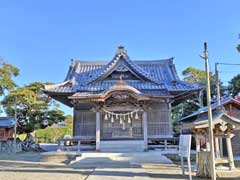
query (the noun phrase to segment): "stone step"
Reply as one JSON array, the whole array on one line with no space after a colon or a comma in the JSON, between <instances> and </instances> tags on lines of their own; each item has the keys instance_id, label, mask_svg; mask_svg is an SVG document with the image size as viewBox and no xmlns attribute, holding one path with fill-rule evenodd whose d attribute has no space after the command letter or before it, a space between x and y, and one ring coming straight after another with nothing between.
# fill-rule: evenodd
<instances>
[{"instance_id":1,"label":"stone step","mask_svg":"<svg viewBox=\"0 0 240 180\"><path fill-rule=\"evenodd\" d=\"M172 163L169 159L162 155L160 151L149 151L145 152L130 152L123 153L125 152L120 153L116 153L110 152L112 153L104 152L82 152L81 156L78 157L73 161L70 164L87 165L91 166L95 166L95 164L101 164L126 163Z\"/></svg>"},{"instance_id":2,"label":"stone step","mask_svg":"<svg viewBox=\"0 0 240 180\"><path fill-rule=\"evenodd\" d=\"M100 144L100 151L105 152L137 152L144 151L144 141L140 140L130 141L132 140L123 140L121 141L101 141Z\"/></svg>"}]
</instances>

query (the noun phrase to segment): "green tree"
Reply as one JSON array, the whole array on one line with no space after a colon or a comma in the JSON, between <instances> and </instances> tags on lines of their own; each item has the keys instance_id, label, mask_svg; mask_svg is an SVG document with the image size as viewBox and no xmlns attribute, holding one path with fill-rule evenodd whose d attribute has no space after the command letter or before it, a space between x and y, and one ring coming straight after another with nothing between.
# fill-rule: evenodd
<instances>
[{"instance_id":1,"label":"green tree","mask_svg":"<svg viewBox=\"0 0 240 180\"><path fill-rule=\"evenodd\" d=\"M240 74L239 74L237 75L230 80L228 87L229 93L233 96L239 95L238 94L240 91Z\"/></svg>"},{"instance_id":2,"label":"green tree","mask_svg":"<svg viewBox=\"0 0 240 180\"><path fill-rule=\"evenodd\" d=\"M66 115L66 122L67 126L66 124L67 127L72 128L73 126L73 116L71 115Z\"/></svg>"},{"instance_id":3,"label":"green tree","mask_svg":"<svg viewBox=\"0 0 240 180\"><path fill-rule=\"evenodd\" d=\"M196 105L192 103L186 102L182 102L184 103L181 103L173 107L172 110L171 116L173 129L175 136L178 136L180 134L178 124L179 126L179 121L181 118L186 116L197 110L198 110L199 107Z\"/></svg>"},{"instance_id":4,"label":"green tree","mask_svg":"<svg viewBox=\"0 0 240 180\"><path fill-rule=\"evenodd\" d=\"M3 61L4 60L0 60L0 96L4 95L5 93L11 91L9 90L13 90L16 86L16 84L12 78L18 76L19 74L19 69L16 67Z\"/></svg>"},{"instance_id":5,"label":"green tree","mask_svg":"<svg viewBox=\"0 0 240 180\"><path fill-rule=\"evenodd\" d=\"M238 44L237 49L238 52L240 52L240 44Z\"/></svg>"},{"instance_id":6,"label":"green tree","mask_svg":"<svg viewBox=\"0 0 240 180\"><path fill-rule=\"evenodd\" d=\"M40 91L43 87L43 83L35 82L30 84L23 87L20 87L12 91L3 99L2 104L7 115L13 116L15 112L15 107L16 109L19 128L18 129L18 133L30 133L37 129L44 128L55 123L65 120L64 112L58 109L58 107L54 100L49 98Z\"/></svg>"},{"instance_id":7,"label":"green tree","mask_svg":"<svg viewBox=\"0 0 240 180\"><path fill-rule=\"evenodd\" d=\"M201 70L193 67L189 67L182 71L183 78L184 76L184 81L191 83L196 83L200 84L203 88L203 90L201 94L193 94L188 100L181 103L174 107L173 106L172 113L172 119L173 127L175 134L179 133L177 126L179 124L179 120L183 117L184 117L192 113L197 110L202 106L208 105L207 104L207 100L205 87L206 85L206 74L204 70ZM216 84L215 86L216 77L211 72L210 74L211 93L212 97L216 97ZM221 92L222 94L224 89L222 85L221 84Z\"/></svg>"},{"instance_id":8,"label":"green tree","mask_svg":"<svg viewBox=\"0 0 240 180\"><path fill-rule=\"evenodd\" d=\"M186 68L186 69L182 71L182 75L184 76L184 81L192 83L198 83L203 84L205 81L206 74L205 71L192 67L190 67Z\"/></svg>"},{"instance_id":9,"label":"green tree","mask_svg":"<svg viewBox=\"0 0 240 180\"><path fill-rule=\"evenodd\" d=\"M198 68L188 67L182 73L182 74L184 77L184 81L192 83L199 83L204 89L206 86L206 74L204 70L196 69ZM216 99L216 93L217 95L216 86L216 77L211 71L210 74L210 79L211 97L214 99L212 100ZM207 105L207 95L205 90L203 93L203 105ZM220 82L221 97L224 93L224 92L226 89L222 84L222 82Z\"/></svg>"},{"instance_id":10,"label":"green tree","mask_svg":"<svg viewBox=\"0 0 240 180\"><path fill-rule=\"evenodd\" d=\"M15 77L19 75L19 69L16 67L12 65L7 63L1 59L0 60L0 96L6 95L8 92L12 90L17 86L13 79L13 77ZM0 107L0 109L0 114L2 111Z\"/></svg>"}]
</instances>

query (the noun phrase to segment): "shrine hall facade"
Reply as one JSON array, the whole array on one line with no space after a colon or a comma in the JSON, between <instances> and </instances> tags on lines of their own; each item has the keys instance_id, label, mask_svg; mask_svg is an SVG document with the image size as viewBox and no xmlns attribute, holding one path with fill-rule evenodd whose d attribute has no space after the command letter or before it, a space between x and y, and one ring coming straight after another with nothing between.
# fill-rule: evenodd
<instances>
[{"instance_id":1,"label":"shrine hall facade","mask_svg":"<svg viewBox=\"0 0 240 180\"><path fill-rule=\"evenodd\" d=\"M64 82L57 84L45 86L45 92L50 96L68 106L73 108L74 119L73 132L73 136L82 139L96 141L96 150L101 150L106 143L127 141L131 144L138 142L143 149L147 149L149 140L156 140L160 138L169 138L173 136L173 132L171 122L171 107L177 104L191 96L195 93L199 92L200 88L198 84L191 84L180 80L178 76L173 62L173 58L162 60L131 60L123 46L119 46L113 59L109 61L82 61L72 60L71 64Z\"/></svg>"}]
</instances>

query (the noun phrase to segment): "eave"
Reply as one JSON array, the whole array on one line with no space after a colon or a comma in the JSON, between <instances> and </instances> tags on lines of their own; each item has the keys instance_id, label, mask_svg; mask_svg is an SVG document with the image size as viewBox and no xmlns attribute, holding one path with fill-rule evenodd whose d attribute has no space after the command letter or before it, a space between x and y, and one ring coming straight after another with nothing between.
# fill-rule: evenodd
<instances>
[{"instance_id":1,"label":"eave","mask_svg":"<svg viewBox=\"0 0 240 180\"><path fill-rule=\"evenodd\" d=\"M224 121L231 124L233 128L239 129L240 127L240 120L231 116L230 116L225 113L220 111L221 112L217 112L213 113L213 124L214 126L218 124L223 121ZM178 126L179 128L184 129L201 129L208 128L208 117L207 115L199 118L198 118L192 122L188 123L183 123L183 124ZM224 119L226 120L223 120Z\"/></svg>"}]
</instances>

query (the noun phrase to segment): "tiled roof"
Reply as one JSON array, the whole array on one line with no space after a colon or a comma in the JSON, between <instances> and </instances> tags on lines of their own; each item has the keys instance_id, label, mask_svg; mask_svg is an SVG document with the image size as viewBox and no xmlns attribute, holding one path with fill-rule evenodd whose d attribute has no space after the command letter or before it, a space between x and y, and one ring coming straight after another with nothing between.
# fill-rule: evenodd
<instances>
[{"instance_id":1,"label":"tiled roof","mask_svg":"<svg viewBox=\"0 0 240 180\"><path fill-rule=\"evenodd\" d=\"M184 123L182 125L178 126L183 129L190 129L194 127L196 128L197 125L208 124L208 116L206 115L201 117L200 117L190 122ZM232 124L234 124L238 126L239 129L240 124L240 120L234 117L230 116L223 111L221 110L219 111L217 111L213 113L212 118L213 124L214 124L218 123L216 121L222 117L223 116L224 116L230 120L231 120Z\"/></svg>"},{"instance_id":2,"label":"tiled roof","mask_svg":"<svg viewBox=\"0 0 240 180\"><path fill-rule=\"evenodd\" d=\"M122 64L132 73L138 77L137 80L124 80L127 84L141 91L154 91L158 90L162 92L170 91L189 91L196 90L200 89L199 85L185 82L181 81L178 76L175 67L173 63L173 58L162 60L157 60L143 61L139 60L131 61L126 54L122 53L123 54L116 54L112 61L108 62L104 61L97 61L93 62L85 61L78 61L72 60L72 63L70 67L64 83L53 85L49 85L45 87L45 90L49 92L66 93L103 91L110 88L112 86L118 81L116 80L110 80L105 78L118 68Z\"/></svg>"},{"instance_id":3,"label":"tiled roof","mask_svg":"<svg viewBox=\"0 0 240 180\"><path fill-rule=\"evenodd\" d=\"M146 75L150 79L152 79L152 82L162 83L174 81L178 81L180 79L179 78L176 73L175 67L173 63L173 58L171 58L167 60L145 61L131 61L132 67L134 67L139 72ZM65 81L69 80L73 81L77 81L78 85L83 85L96 79L102 75L106 72L106 70L112 66L116 62L114 61L110 61L114 63L110 64L105 62L91 62L75 61L74 66L70 66L69 72ZM129 59L128 62L130 61Z\"/></svg>"},{"instance_id":4,"label":"tiled roof","mask_svg":"<svg viewBox=\"0 0 240 180\"><path fill-rule=\"evenodd\" d=\"M15 121L14 117L0 117L0 127L13 127L15 125Z\"/></svg>"},{"instance_id":5,"label":"tiled roof","mask_svg":"<svg viewBox=\"0 0 240 180\"><path fill-rule=\"evenodd\" d=\"M198 109L198 110L191 114L182 118L181 117L181 121L184 121L192 117L199 115L208 111L208 107L206 106L204 107ZM237 100L231 97L227 97L222 99L221 98L220 105L221 106L222 106L230 102L234 102L240 105L240 102ZM211 104L211 106L212 110L217 109L215 108L219 107L216 101L215 103Z\"/></svg>"}]
</instances>

